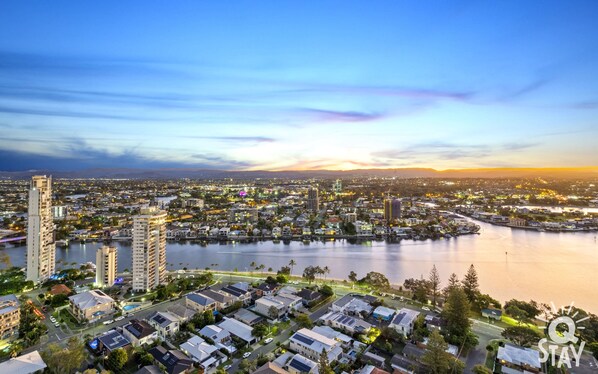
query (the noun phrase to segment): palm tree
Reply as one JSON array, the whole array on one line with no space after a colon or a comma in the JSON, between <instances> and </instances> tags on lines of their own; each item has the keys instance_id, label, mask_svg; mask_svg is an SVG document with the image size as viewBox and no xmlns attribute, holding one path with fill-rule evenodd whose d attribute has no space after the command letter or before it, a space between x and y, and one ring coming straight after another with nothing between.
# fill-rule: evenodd
<instances>
[{"instance_id":1,"label":"palm tree","mask_svg":"<svg viewBox=\"0 0 598 374\"><path fill-rule=\"evenodd\" d=\"M323 272L325 280L326 280L326 275L330 273L330 270L328 266L326 266L323 268Z\"/></svg>"},{"instance_id":2,"label":"palm tree","mask_svg":"<svg viewBox=\"0 0 598 374\"><path fill-rule=\"evenodd\" d=\"M250 263L250 267L253 268L255 268L257 264L255 263L257 262L253 261Z\"/></svg>"},{"instance_id":3,"label":"palm tree","mask_svg":"<svg viewBox=\"0 0 598 374\"><path fill-rule=\"evenodd\" d=\"M24 348L22 343L18 341L11 344L11 345L8 353L11 358L17 357L18 355L23 349Z\"/></svg>"},{"instance_id":4,"label":"palm tree","mask_svg":"<svg viewBox=\"0 0 598 374\"><path fill-rule=\"evenodd\" d=\"M292 275L293 269L293 267L297 264L295 260L293 259L291 259L289 263L289 265L291 268L291 274L289 275Z\"/></svg>"}]
</instances>

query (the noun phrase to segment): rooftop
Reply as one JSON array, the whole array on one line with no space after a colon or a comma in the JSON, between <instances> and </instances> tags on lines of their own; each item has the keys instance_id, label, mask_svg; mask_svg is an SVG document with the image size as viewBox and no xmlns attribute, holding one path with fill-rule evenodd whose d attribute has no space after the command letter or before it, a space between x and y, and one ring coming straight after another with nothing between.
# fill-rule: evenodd
<instances>
[{"instance_id":1,"label":"rooftop","mask_svg":"<svg viewBox=\"0 0 598 374\"><path fill-rule=\"evenodd\" d=\"M139 320L133 319L130 323L124 326L124 330L125 329L133 335L136 339L141 339L150 335L156 331L149 323L143 320Z\"/></svg>"},{"instance_id":2,"label":"rooftop","mask_svg":"<svg viewBox=\"0 0 598 374\"><path fill-rule=\"evenodd\" d=\"M0 373L21 374L29 374L44 370L47 366L40 355L37 349L36 351L18 356L0 364Z\"/></svg>"},{"instance_id":3,"label":"rooftop","mask_svg":"<svg viewBox=\"0 0 598 374\"><path fill-rule=\"evenodd\" d=\"M114 303L114 300L112 298L101 291L97 290L88 291L78 294L69 297L69 300L81 310L86 310L93 307L109 303Z\"/></svg>"},{"instance_id":4,"label":"rooftop","mask_svg":"<svg viewBox=\"0 0 598 374\"><path fill-rule=\"evenodd\" d=\"M540 359L540 353L536 350L515 345L507 343L503 346L499 347L497 355L497 359L506 361L506 362L521 366L526 366L539 369L541 368Z\"/></svg>"}]
</instances>

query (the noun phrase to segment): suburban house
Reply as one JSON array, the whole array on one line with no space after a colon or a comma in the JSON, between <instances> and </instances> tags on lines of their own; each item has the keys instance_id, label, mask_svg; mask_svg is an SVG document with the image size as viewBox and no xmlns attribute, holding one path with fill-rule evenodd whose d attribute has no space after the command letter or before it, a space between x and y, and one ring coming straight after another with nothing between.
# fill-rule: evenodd
<instances>
[{"instance_id":1,"label":"suburban house","mask_svg":"<svg viewBox=\"0 0 598 374\"><path fill-rule=\"evenodd\" d=\"M221 364L225 360L225 356L218 351L218 347L208 343L200 337L194 335L186 342L180 345L180 349L192 358L192 360L199 364L205 372L207 372Z\"/></svg>"},{"instance_id":2,"label":"suburban house","mask_svg":"<svg viewBox=\"0 0 598 374\"><path fill-rule=\"evenodd\" d=\"M501 365L501 373L540 373L542 368L540 360L540 352L531 348L527 348L508 343L499 347L495 364L495 372L497 365Z\"/></svg>"},{"instance_id":3,"label":"suburban house","mask_svg":"<svg viewBox=\"0 0 598 374\"><path fill-rule=\"evenodd\" d=\"M340 312L347 315L356 316L354 315L365 316L370 315L373 309L369 303L364 299L360 297L356 297L349 294L332 303L329 310L336 312Z\"/></svg>"},{"instance_id":4,"label":"suburban house","mask_svg":"<svg viewBox=\"0 0 598 374\"><path fill-rule=\"evenodd\" d=\"M168 374L178 374L190 372L193 368L193 361L182 352L178 350L169 350L161 346L156 346L148 351L154 358L157 361L165 367Z\"/></svg>"},{"instance_id":5,"label":"suburban house","mask_svg":"<svg viewBox=\"0 0 598 374\"><path fill-rule=\"evenodd\" d=\"M47 367L41 356L37 350L32 352L20 355L20 356L12 358L7 361L0 363L0 373L23 374L27 374L40 373L44 371Z\"/></svg>"},{"instance_id":6,"label":"suburban house","mask_svg":"<svg viewBox=\"0 0 598 374\"><path fill-rule=\"evenodd\" d=\"M316 304L323 299L323 295L317 291L314 291L307 288L304 288L296 294L298 296L302 298L302 301L303 305L307 307L312 306Z\"/></svg>"},{"instance_id":7,"label":"suburban house","mask_svg":"<svg viewBox=\"0 0 598 374\"><path fill-rule=\"evenodd\" d=\"M253 344L257 342L257 338L252 335L252 327L234 319L225 317L217 326L227 331L232 335L242 340L248 344Z\"/></svg>"},{"instance_id":8,"label":"suburban house","mask_svg":"<svg viewBox=\"0 0 598 374\"><path fill-rule=\"evenodd\" d=\"M271 362L267 362L252 373L253 374L287 374L290 373L286 370Z\"/></svg>"},{"instance_id":9,"label":"suburban house","mask_svg":"<svg viewBox=\"0 0 598 374\"><path fill-rule=\"evenodd\" d=\"M342 348L338 342L306 328L302 328L291 336L289 349L304 356L313 360L318 360L323 350L327 353L329 362L332 362L338 360L342 353Z\"/></svg>"},{"instance_id":10,"label":"suburban house","mask_svg":"<svg viewBox=\"0 0 598 374\"><path fill-rule=\"evenodd\" d=\"M285 367L289 373L294 374L303 374L308 373L306 374L318 373L318 364L315 362L299 354L295 354L287 363Z\"/></svg>"},{"instance_id":11,"label":"suburban house","mask_svg":"<svg viewBox=\"0 0 598 374\"><path fill-rule=\"evenodd\" d=\"M157 331L160 339L165 340L169 336L178 332L180 327L180 319L175 315L169 312L156 312L148 318L149 324L154 327Z\"/></svg>"},{"instance_id":12,"label":"suburban house","mask_svg":"<svg viewBox=\"0 0 598 374\"><path fill-rule=\"evenodd\" d=\"M218 348L223 348L230 353L235 353L236 349L233 344L232 338L230 333L226 330L216 325L207 325L199 331L199 334L207 339L211 339L214 345Z\"/></svg>"},{"instance_id":13,"label":"suburban house","mask_svg":"<svg viewBox=\"0 0 598 374\"><path fill-rule=\"evenodd\" d=\"M327 325L337 329L342 330L350 334L359 333L366 333L372 328L371 324L357 317L348 316L340 312L329 312L326 314L319 318L323 323Z\"/></svg>"},{"instance_id":14,"label":"suburban house","mask_svg":"<svg viewBox=\"0 0 598 374\"><path fill-rule=\"evenodd\" d=\"M223 287L220 291L232 297L233 298L233 302L240 301L246 306L250 304L252 299L252 294L249 288L249 284L245 282L241 282Z\"/></svg>"},{"instance_id":15,"label":"suburban house","mask_svg":"<svg viewBox=\"0 0 598 374\"><path fill-rule=\"evenodd\" d=\"M193 310L198 313L201 313L207 310L212 311L216 310L217 305L216 301L210 298L198 293L191 293L185 296L185 305L189 308Z\"/></svg>"},{"instance_id":16,"label":"suburban house","mask_svg":"<svg viewBox=\"0 0 598 374\"><path fill-rule=\"evenodd\" d=\"M135 347L143 345L150 344L155 341L158 337L158 333L156 329L152 327L149 323L143 320L139 320L133 319L127 324L123 326L123 334L131 343Z\"/></svg>"},{"instance_id":17,"label":"suburban house","mask_svg":"<svg viewBox=\"0 0 598 374\"><path fill-rule=\"evenodd\" d=\"M70 307L71 314L80 322L86 321L91 322L95 321L109 314L112 314L115 310L115 301L109 296L99 290L92 290L77 294L69 297Z\"/></svg>"},{"instance_id":18,"label":"suburban house","mask_svg":"<svg viewBox=\"0 0 598 374\"><path fill-rule=\"evenodd\" d=\"M263 321L265 319L264 318L246 309L242 308L235 312L234 317L237 320L250 326L253 326Z\"/></svg>"},{"instance_id":19,"label":"suburban house","mask_svg":"<svg viewBox=\"0 0 598 374\"><path fill-rule=\"evenodd\" d=\"M373 312L373 317L378 320L386 321L390 321L394 315L395 314L395 310L387 307L382 306L378 306Z\"/></svg>"},{"instance_id":20,"label":"suburban house","mask_svg":"<svg viewBox=\"0 0 598 374\"><path fill-rule=\"evenodd\" d=\"M216 307L215 305L216 310L220 310L229 306L233 304L236 298L230 296L223 292L210 289L209 289L198 292L198 294L213 300L216 302Z\"/></svg>"},{"instance_id":21,"label":"suburban house","mask_svg":"<svg viewBox=\"0 0 598 374\"><path fill-rule=\"evenodd\" d=\"M399 333L406 337L412 334L415 321L420 313L417 311L405 308L401 308L397 313L389 325L389 327L395 329Z\"/></svg>"},{"instance_id":22,"label":"suburban house","mask_svg":"<svg viewBox=\"0 0 598 374\"><path fill-rule=\"evenodd\" d=\"M288 294L281 294L273 296L265 296L255 301L255 310L256 312L273 319L277 318L288 313L291 309L295 309L301 304L302 300L300 297L294 295ZM275 315L271 315L271 310L275 310L276 308L277 312Z\"/></svg>"},{"instance_id":23,"label":"suburban house","mask_svg":"<svg viewBox=\"0 0 598 374\"><path fill-rule=\"evenodd\" d=\"M114 350L120 348L124 348L132 344L131 342L117 330L109 330L97 338L91 341L89 345L92 349L98 352L103 352L104 354L108 354Z\"/></svg>"},{"instance_id":24,"label":"suburban house","mask_svg":"<svg viewBox=\"0 0 598 374\"><path fill-rule=\"evenodd\" d=\"M500 321L502 316L502 311L497 309L482 309L482 311L481 312L483 317L485 317L496 320Z\"/></svg>"},{"instance_id":25,"label":"suburban house","mask_svg":"<svg viewBox=\"0 0 598 374\"><path fill-rule=\"evenodd\" d=\"M280 284L274 283L274 284L265 282L261 284L256 288L256 294L258 297L269 296L274 294L280 288Z\"/></svg>"}]
</instances>

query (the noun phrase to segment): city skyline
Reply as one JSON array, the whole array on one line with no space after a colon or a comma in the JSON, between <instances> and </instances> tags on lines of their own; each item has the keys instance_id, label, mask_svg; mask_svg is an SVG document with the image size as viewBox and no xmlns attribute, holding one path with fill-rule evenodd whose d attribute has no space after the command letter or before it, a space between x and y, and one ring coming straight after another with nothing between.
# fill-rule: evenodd
<instances>
[{"instance_id":1,"label":"city skyline","mask_svg":"<svg viewBox=\"0 0 598 374\"><path fill-rule=\"evenodd\" d=\"M527 4L512 1L496 4L463 2L426 4L331 2L308 4L239 2L235 7L222 4L143 4L143 12L135 12L139 4L71 4L61 8L60 3L6 2L0 5L0 31L13 37L0 40L0 170L13 171L33 169L76 170L91 168L198 168L232 170L292 170L426 167L440 169L524 167L576 167L598 165L594 142L598 132L595 121L598 104L593 88L598 83L595 21L598 9L594 2L558 3Z\"/></svg>"}]
</instances>

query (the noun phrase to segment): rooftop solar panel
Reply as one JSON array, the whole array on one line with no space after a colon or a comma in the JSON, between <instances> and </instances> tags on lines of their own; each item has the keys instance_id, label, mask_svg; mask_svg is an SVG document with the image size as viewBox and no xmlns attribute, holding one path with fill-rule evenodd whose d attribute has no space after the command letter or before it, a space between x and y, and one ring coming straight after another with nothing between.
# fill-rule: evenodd
<instances>
[{"instance_id":1,"label":"rooftop solar panel","mask_svg":"<svg viewBox=\"0 0 598 374\"><path fill-rule=\"evenodd\" d=\"M303 343L308 345L312 345L314 342L315 341L303 335L296 333L294 337L297 340Z\"/></svg>"},{"instance_id":2,"label":"rooftop solar panel","mask_svg":"<svg viewBox=\"0 0 598 374\"><path fill-rule=\"evenodd\" d=\"M294 368L298 371L302 373L307 373L311 371L311 367L310 367L304 363L301 362L295 359L293 359L289 365L290 366Z\"/></svg>"}]
</instances>

